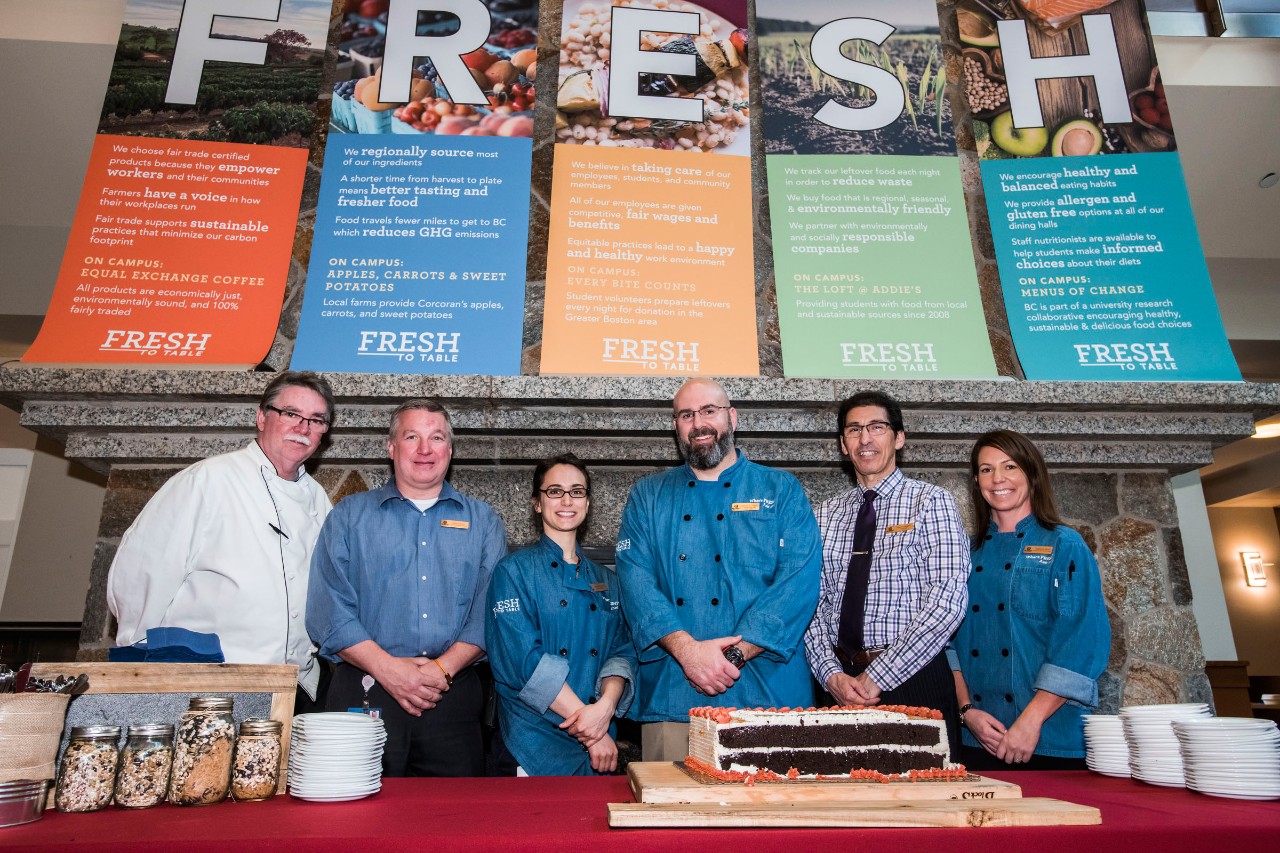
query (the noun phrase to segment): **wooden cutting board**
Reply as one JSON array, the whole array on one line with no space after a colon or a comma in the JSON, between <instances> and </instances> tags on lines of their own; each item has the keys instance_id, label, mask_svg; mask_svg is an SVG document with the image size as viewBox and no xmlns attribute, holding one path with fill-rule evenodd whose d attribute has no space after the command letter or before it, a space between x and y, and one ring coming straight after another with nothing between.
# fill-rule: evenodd
<instances>
[{"instance_id":1,"label":"wooden cutting board","mask_svg":"<svg viewBox=\"0 0 1280 853\"><path fill-rule=\"evenodd\" d=\"M611 827L687 828L694 827L977 827L1000 826L1090 825L1101 824L1100 812L1096 808L1043 798L1007 798L995 800L968 801L954 800L884 800L868 802L787 802L764 804L690 804L612 803L608 805L608 820Z\"/></svg>"},{"instance_id":2,"label":"wooden cutting board","mask_svg":"<svg viewBox=\"0 0 1280 853\"><path fill-rule=\"evenodd\" d=\"M813 804L888 801L963 800L983 801L1022 798L1021 788L1016 784L974 775L963 781L878 782L833 780L760 783L750 786L739 782L729 783L707 782L690 775L672 762L638 762L628 765L628 779L637 804Z\"/></svg>"}]
</instances>

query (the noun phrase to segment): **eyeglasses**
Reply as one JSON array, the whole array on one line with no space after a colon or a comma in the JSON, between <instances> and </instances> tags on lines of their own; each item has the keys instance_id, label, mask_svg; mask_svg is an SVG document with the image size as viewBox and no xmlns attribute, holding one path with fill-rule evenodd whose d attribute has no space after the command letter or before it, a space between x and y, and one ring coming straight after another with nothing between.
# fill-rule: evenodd
<instances>
[{"instance_id":1,"label":"eyeglasses","mask_svg":"<svg viewBox=\"0 0 1280 853\"><path fill-rule=\"evenodd\" d=\"M719 411L731 408L729 405L723 405L707 404L695 410L688 409L678 411L674 413L674 418L678 421L686 423L692 422L695 417L700 415L705 419L709 419L715 417Z\"/></svg>"},{"instance_id":2,"label":"eyeglasses","mask_svg":"<svg viewBox=\"0 0 1280 853\"><path fill-rule=\"evenodd\" d=\"M558 486L553 486L545 489L539 489L538 491L550 499L556 500L562 498L567 494L573 499L586 499L589 495L589 491L584 486L573 487L567 490Z\"/></svg>"},{"instance_id":3,"label":"eyeglasses","mask_svg":"<svg viewBox=\"0 0 1280 853\"><path fill-rule=\"evenodd\" d=\"M869 435L875 437L879 437L884 435L893 428L890 423L882 421L873 421L866 424L851 423L845 426L843 431L845 435L857 436L864 431Z\"/></svg>"},{"instance_id":4,"label":"eyeglasses","mask_svg":"<svg viewBox=\"0 0 1280 853\"><path fill-rule=\"evenodd\" d=\"M312 430L323 433L327 431L330 425L326 419L305 416L298 412L279 408L272 405L264 405L263 409L276 413L291 426L303 423L309 425Z\"/></svg>"}]
</instances>

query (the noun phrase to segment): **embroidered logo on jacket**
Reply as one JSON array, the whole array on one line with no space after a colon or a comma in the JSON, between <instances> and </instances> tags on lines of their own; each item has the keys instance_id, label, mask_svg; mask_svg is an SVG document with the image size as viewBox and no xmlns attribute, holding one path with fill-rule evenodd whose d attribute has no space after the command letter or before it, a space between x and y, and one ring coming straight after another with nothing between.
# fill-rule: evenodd
<instances>
[{"instance_id":1,"label":"embroidered logo on jacket","mask_svg":"<svg viewBox=\"0 0 1280 853\"><path fill-rule=\"evenodd\" d=\"M495 602L495 604L492 610L495 615L502 613L512 613L520 611L520 603L519 598L510 598Z\"/></svg>"}]
</instances>

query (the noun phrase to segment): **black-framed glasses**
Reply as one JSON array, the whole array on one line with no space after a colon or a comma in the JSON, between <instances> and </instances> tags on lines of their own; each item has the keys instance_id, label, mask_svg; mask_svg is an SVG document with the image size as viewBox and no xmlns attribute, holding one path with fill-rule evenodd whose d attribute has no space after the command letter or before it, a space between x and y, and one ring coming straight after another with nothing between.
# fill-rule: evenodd
<instances>
[{"instance_id":1,"label":"black-framed glasses","mask_svg":"<svg viewBox=\"0 0 1280 853\"><path fill-rule=\"evenodd\" d=\"M281 408L271 405L264 405L264 409L276 413L290 425L305 423L313 430L317 432L326 432L331 424L325 419L305 416L298 412Z\"/></svg>"},{"instance_id":2,"label":"black-framed glasses","mask_svg":"<svg viewBox=\"0 0 1280 853\"><path fill-rule=\"evenodd\" d=\"M707 404L695 410L692 409L680 410L674 413L674 417L677 421L688 423L692 421L695 417L700 415L705 419L709 419L715 417L719 411L732 408L728 405Z\"/></svg>"},{"instance_id":3,"label":"black-framed glasses","mask_svg":"<svg viewBox=\"0 0 1280 853\"><path fill-rule=\"evenodd\" d=\"M846 435L853 436L857 436L864 431L869 435L875 437L880 437L892 430L892 425L884 421L873 421L866 424L851 423L845 426L843 431Z\"/></svg>"},{"instance_id":4,"label":"black-framed glasses","mask_svg":"<svg viewBox=\"0 0 1280 853\"><path fill-rule=\"evenodd\" d=\"M553 486L545 489L539 489L538 491L550 499L555 500L561 499L567 494L573 499L586 499L589 495L589 490L581 486L573 487L567 490L558 486Z\"/></svg>"}]
</instances>

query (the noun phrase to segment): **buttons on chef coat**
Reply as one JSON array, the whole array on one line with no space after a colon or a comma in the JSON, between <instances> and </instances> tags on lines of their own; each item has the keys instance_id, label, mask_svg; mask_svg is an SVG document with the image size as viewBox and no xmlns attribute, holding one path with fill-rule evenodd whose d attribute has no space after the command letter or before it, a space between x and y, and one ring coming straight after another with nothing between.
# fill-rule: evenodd
<instances>
[{"instance_id":1,"label":"buttons on chef coat","mask_svg":"<svg viewBox=\"0 0 1280 853\"><path fill-rule=\"evenodd\" d=\"M562 647L559 651L560 656L565 657L563 656L567 656L567 649L563 648Z\"/></svg>"},{"instance_id":2,"label":"buttons on chef coat","mask_svg":"<svg viewBox=\"0 0 1280 853\"><path fill-rule=\"evenodd\" d=\"M1005 648L1006 649L1002 649L1001 655L1005 657L1008 657L1010 653L1009 649Z\"/></svg>"},{"instance_id":3,"label":"buttons on chef coat","mask_svg":"<svg viewBox=\"0 0 1280 853\"><path fill-rule=\"evenodd\" d=\"M679 606L683 606L683 598L678 597L676 600L676 605Z\"/></svg>"},{"instance_id":4,"label":"buttons on chef coat","mask_svg":"<svg viewBox=\"0 0 1280 853\"><path fill-rule=\"evenodd\" d=\"M1005 698L1006 702L1012 703L1014 701L1014 697L1010 694L1005 694Z\"/></svg>"},{"instance_id":5,"label":"buttons on chef coat","mask_svg":"<svg viewBox=\"0 0 1280 853\"><path fill-rule=\"evenodd\" d=\"M690 487L694 487L695 485L695 481L691 479L688 483L689 488Z\"/></svg>"},{"instance_id":6,"label":"buttons on chef coat","mask_svg":"<svg viewBox=\"0 0 1280 853\"><path fill-rule=\"evenodd\" d=\"M567 605L567 600L561 598L560 602L560 606L562 607L566 607Z\"/></svg>"},{"instance_id":7,"label":"buttons on chef coat","mask_svg":"<svg viewBox=\"0 0 1280 853\"><path fill-rule=\"evenodd\" d=\"M1024 532L1020 532L1018 533L1017 534L1017 538L1020 539L1024 538L1025 534ZM1012 699L1008 700L1012 702Z\"/></svg>"},{"instance_id":8,"label":"buttons on chef coat","mask_svg":"<svg viewBox=\"0 0 1280 853\"><path fill-rule=\"evenodd\" d=\"M691 515L687 514L683 515L683 520L687 522L691 521Z\"/></svg>"},{"instance_id":9,"label":"buttons on chef coat","mask_svg":"<svg viewBox=\"0 0 1280 853\"><path fill-rule=\"evenodd\" d=\"M982 698L980 694L975 694L973 697L974 702L981 702Z\"/></svg>"},{"instance_id":10,"label":"buttons on chef coat","mask_svg":"<svg viewBox=\"0 0 1280 853\"><path fill-rule=\"evenodd\" d=\"M716 554L714 558L715 562L721 562L721 555L717 554Z\"/></svg>"},{"instance_id":11,"label":"buttons on chef coat","mask_svg":"<svg viewBox=\"0 0 1280 853\"><path fill-rule=\"evenodd\" d=\"M971 650L971 656L974 657L978 657L980 652L976 649L972 649L974 650Z\"/></svg>"},{"instance_id":12,"label":"buttons on chef coat","mask_svg":"<svg viewBox=\"0 0 1280 853\"><path fill-rule=\"evenodd\" d=\"M589 606L591 611L596 611L597 609L597 605L593 603Z\"/></svg>"},{"instance_id":13,"label":"buttons on chef coat","mask_svg":"<svg viewBox=\"0 0 1280 853\"><path fill-rule=\"evenodd\" d=\"M712 606L718 606L718 598L712 598L710 602Z\"/></svg>"},{"instance_id":14,"label":"buttons on chef coat","mask_svg":"<svg viewBox=\"0 0 1280 853\"><path fill-rule=\"evenodd\" d=\"M682 553L678 556L679 561L686 561L687 557L687 555Z\"/></svg>"},{"instance_id":15,"label":"buttons on chef coat","mask_svg":"<svg viewBox=\"0 0 1280 853\"><path fill-rule=\"evenodd\" d=\"M998 606L998 611L1004 611L1005 609L1005 604L1003 603L999 603Z\"/></svg>"},{"instance_id":16,"label":"buttons on chef coat","mask_svg":"<svg viewBox=\"0 0 1280 853\"><path fill-rule=\"evenodd\" d=\"M1011 563L1007 563L1003 566L1006 571L1011 569Z\"/></svg>"},{"instance_id":17,"label":"buttons on chef coat","mask_svg":"<svg viewBox=\"0 0 1280 853\"><path fill-rule=\"evenodd\" d=\"M979 565L974 567L974 572L979 572L983 571L983 566Z\"/></svg>"},{"instance_id":18,"label":"buttons on chef coat","mask_svg":"<svg viewBox=\"0 0 1280 853\"><path fill-rule=\"evenodd\" d=\"M731 487L731 482L725 482L723 483L723 487L727 489Z\"/></svg>"},{"instance_id":19,"label":"buttons on chef coat","mask_svg":"<svg viewBox=\"0 0 1280 853\"><path fill-rule=\"evenodd\" d=\"M593 658L598 656L598 650L594 648L590 649L590 654Z\"/></svg>"},{"instance_id":20,"label":"buttons on chef coat","mask_svg":"<svg viewBox=\"0 0 1280 853\"><path fill-rule=\"evenodd\" d=\"M724 519L724 515L725 514L721 513L716 515L716 519L717 521L721 521Z\"/></svg>"},{"instance_id":21,"label":"buttons on chef coat","mask_svg":"<svg viewBox=\"0 0 1280 853\"><path fill-rule=\"evenodd\" d=\"M975 612L975 613L980 611L980 606L976 604L975 603L972 607L973 612Z\"/></svg>"},{"instance_id":22,"label":"buttons on chef coat","mask_svg":"<svg viewBox=\"0 0 1280 853\"><path fill-rule=\"evenodd\" d=\"M984 539L989 542L992 538L992 534L988 534L984 536Z\"/></svg>"}]
</instances>

